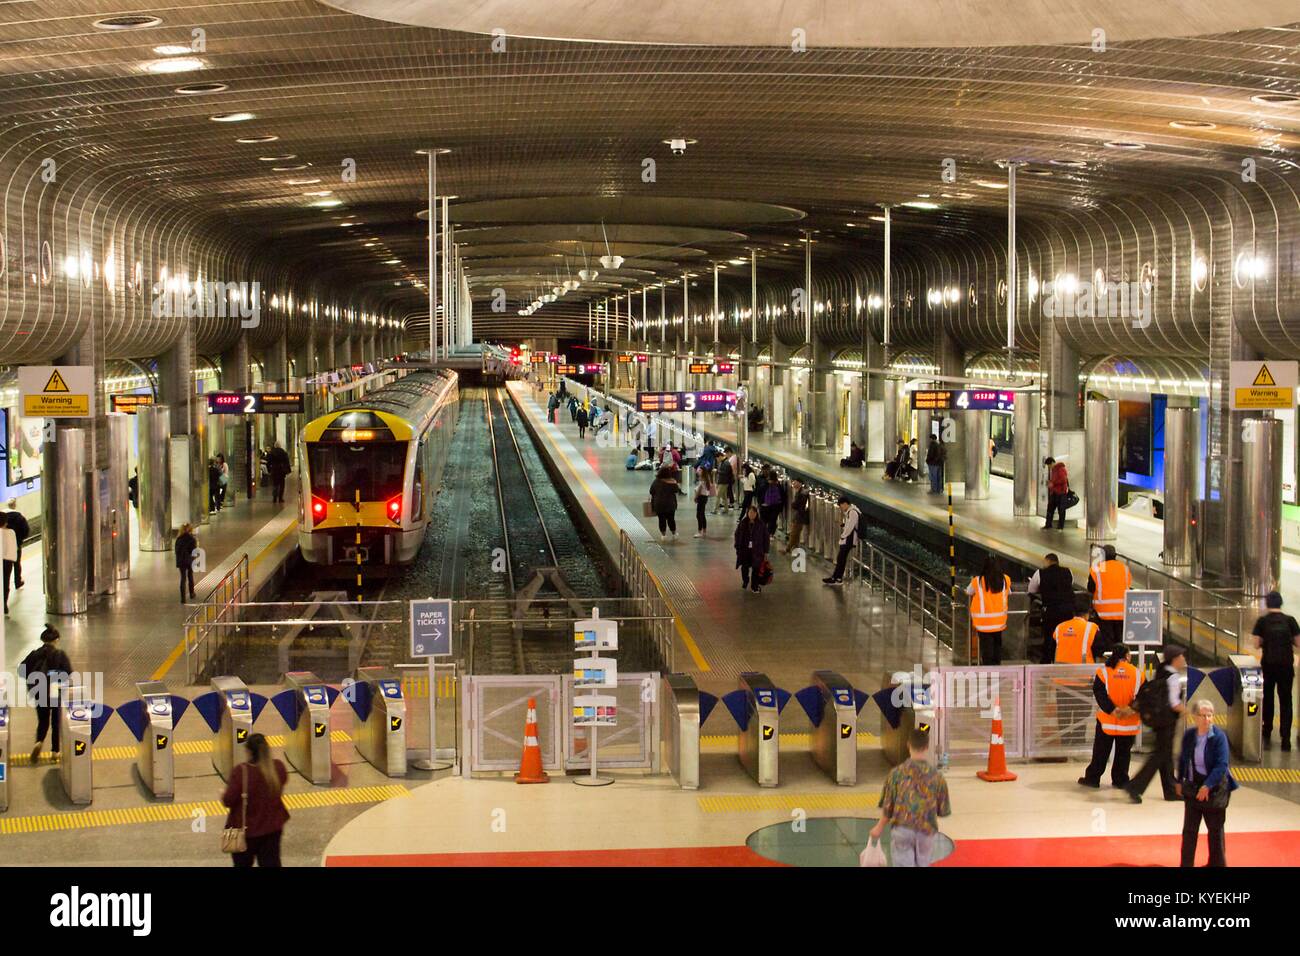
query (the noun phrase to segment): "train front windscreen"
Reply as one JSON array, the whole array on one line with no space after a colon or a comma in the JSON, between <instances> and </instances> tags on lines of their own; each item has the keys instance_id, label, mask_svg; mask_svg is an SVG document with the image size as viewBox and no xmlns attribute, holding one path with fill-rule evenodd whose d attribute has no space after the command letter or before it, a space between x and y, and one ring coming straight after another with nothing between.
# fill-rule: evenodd
<instances>
[{"instance_id":1,"label":"train front windscreen","mask_svg":"<svg viewBox=\"0 0 1300 956\"><path fill-rule=\"evenodd\" d=\"M308 452L312 496L328 502L354 503L359 498L361 502L387 501L402 493L407 445L404 440L374 443L352 444L337 442L319 442L309 445Z\"/></svg>"}]
</instances>

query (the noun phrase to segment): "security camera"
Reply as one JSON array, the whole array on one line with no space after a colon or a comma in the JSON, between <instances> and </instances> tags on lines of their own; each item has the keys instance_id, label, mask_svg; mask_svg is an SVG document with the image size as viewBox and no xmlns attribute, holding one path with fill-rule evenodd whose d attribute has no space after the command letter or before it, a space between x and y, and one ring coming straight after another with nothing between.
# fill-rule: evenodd
<instances>
[{"instance_id":1,"label":"security camera","mask_svg":"<svg viewBox=\"0 0 1300 956\"><path fill-rule=\"evenodd\" d=\"M673 155L678 156L684 155L687 147L687 140L683 138L679 139L670 139L669 144Z\"/></svg>"}]
</instances>

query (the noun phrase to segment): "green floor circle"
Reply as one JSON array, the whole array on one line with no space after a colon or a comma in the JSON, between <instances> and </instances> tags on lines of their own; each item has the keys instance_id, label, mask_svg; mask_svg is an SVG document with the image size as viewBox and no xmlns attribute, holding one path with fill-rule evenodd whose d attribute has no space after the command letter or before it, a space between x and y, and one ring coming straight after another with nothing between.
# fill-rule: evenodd
<instances>
[{"instance_id":1,"label":"green floor circle","mask_svg":"<svg viewBox=\"0 0 1300 956\"><path fill-rule=\"evenodd\" d=\"M860 854L867 844L870 831L877 821L871 818L843 817L819 817L770 825L751 833L745 844L757 854L771 860L793 866L858 867ZM954 851L954 842L940 832L936 839L932 863L944 859ZM889 828L887 826L881 841L888 861L892 862Z\"/></svg>"}]
</instances>

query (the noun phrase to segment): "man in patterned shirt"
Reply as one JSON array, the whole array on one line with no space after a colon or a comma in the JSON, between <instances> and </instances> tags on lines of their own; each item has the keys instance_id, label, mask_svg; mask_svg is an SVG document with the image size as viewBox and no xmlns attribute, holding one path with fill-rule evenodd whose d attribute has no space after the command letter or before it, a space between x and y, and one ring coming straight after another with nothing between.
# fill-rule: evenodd
<instances>
[{"instance_id":1,"label":"man in patterned shirt","mask_svg":"<svg viewBox=\"0 0 1300 956\"><path fill-rule=\"evenodd\" d=\"M930 865L933 849L934 838L938 831L937 818L951 813L948 789L942 774L929 763L929 733L913 729L908 740L909 759L891 771L884 784L880 805L882 812L880 820L870 833L873 838L879 839L887 823L891 825L891 862L894 867L925 867Z\"/></svg>"}]
</instances>

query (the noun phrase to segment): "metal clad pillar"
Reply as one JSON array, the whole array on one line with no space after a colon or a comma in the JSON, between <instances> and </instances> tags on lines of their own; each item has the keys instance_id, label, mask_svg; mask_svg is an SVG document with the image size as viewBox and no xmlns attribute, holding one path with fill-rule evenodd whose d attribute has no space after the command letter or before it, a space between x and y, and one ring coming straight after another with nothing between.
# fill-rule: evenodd
<instances>
[{"instance_id":1,"label":"metal clad pillar","mask_svg":"<svg viewBox=\"0 0 1300 956\"><path fill-rule=\"evenodd\" d=\"M86 538L87 530L87 511L84 485L87 453L87 432L80 428L66 428L57 430L57 441L46 441L43 446L42 515L43 521L42 544L45 578L46 611L55 614L72 614L86 612L88 595Z\"/></svg>"},{"instance_id":2,"label":"metal clad pillar","mask_svg":"<svg viewBox=\"0 0 1300 956\"><path fill-rule=\"evenodd\" d=\"M140 407L137 414L139 475L138 486L140 536L140 551L166 551L170 549L170 476L168 466L168 449L170 438L170 408L162 405ZM235 470L232 466L232 484Z\"/></svg>"},{"instance_id":3,"label":"metal clad pillar","mask_svg":"<svg viewBox=\"0 0 1300 956\"><path fill-rule=\"evenodd\" d=\"M1013 512L1014 516L1031 516L1037 513L1037 479L1039 472L1038 451L1041 398L1037 393L1022 392L1016 394L1013 409L1013 473L1014 489Z\"/></svg>"},{"instance_id":4,"label":"metal clad pillar","mask_svg":"<svg viewBox=\"0 0 1300 956\"><path fill-rule=\"evenodd\" d=\"M109 468L110 518L113 529L113 563L115 580L124 580L130 578L130 560L131 548L129 487L128 482L131 416L123 413L111 413L106 416L108 428L108 452Z\"/></svg>"},{"instance_id":5,"label":"metal clad pillar","mask_svg":"<svg viewBox=\"0 0 1300 956\"><path fill-rule=\"evenodd\" d=\"M1242 557L1243 588L1247 598L1259 598L1279 588L1281 565L1283 424L1278 418L1247 419L1243 430L1242 479L1243 504L1242 523L1243 538Z\"/></svg>"},{"instance_id":6,"label":"metal clad pillar","mask_svg":"<svg viewBox=\"0 0 1300 956\"><path fill-rule=\"evenodd\" d=\"M1192 407L1167 407L1165 415L1163 561L1167 566L1180 567L1193 565L1195 552L1198 453L1199 449L1199 409Z\"/></svg>"},{"instance_id":7,"label":"metal clad pillar","mask_svg":"<svg viewBox=\"0 0 1300 956\"><path fill-rule=\"evenodd\" d=\"M883 425L884 432L882 453L886 462L892 460L896 452L900 434L900 397L903 391L903 382L895 378L886 378L883 383L884 406Z\"/></svg>"},{"instance_id":8,"label":"metal clad pillar","mask_svg":"<svg viewBox=\"0 0 1300 956\"><path fill-rule=\"evenodd\" d=\"M1086 541L1109 541L1115 539L1117 530L1118 468L1118 403L1112 400L1100 399L1088 399L1085 410L1085 492L1087 513Z\"/></svg>"},{"instance_id":9,"label":"metal clad pillar","mask_svg":"<svg viewBox=\"0 0 1300 956\"><path fill-rule=\"evenodd\" d=\"M964 499L969 500L986 500L989 496L990 467L991 463L988 451L988 441L991 412L983 410L968 410L963 413L966 440L964 445L965 459L965 468Z\"/></svg>"}]
</instances>

